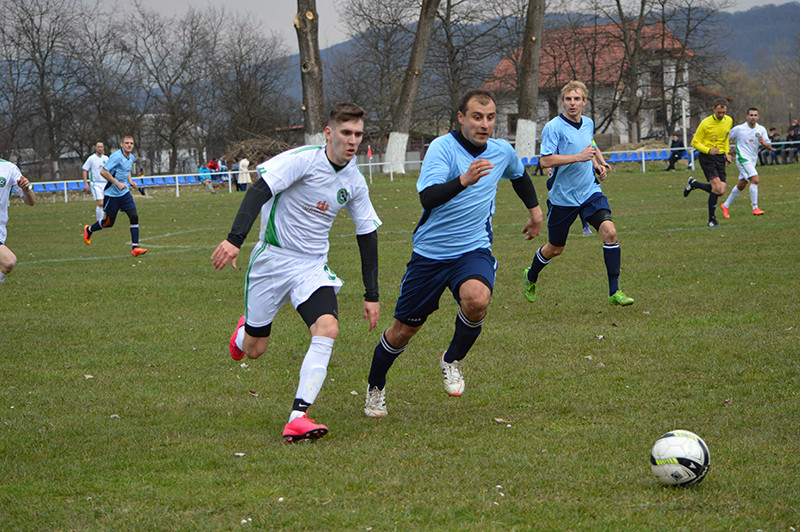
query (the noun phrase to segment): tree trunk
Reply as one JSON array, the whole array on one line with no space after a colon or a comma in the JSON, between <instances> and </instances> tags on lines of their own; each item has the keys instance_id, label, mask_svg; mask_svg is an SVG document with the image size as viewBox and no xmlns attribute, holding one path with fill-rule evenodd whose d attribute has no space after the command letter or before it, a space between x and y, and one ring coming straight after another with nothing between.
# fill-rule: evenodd
<instances>
[{"instance_id":1,"label":"tree trunk","mask_svg":"<svg viewBox=\"0 0 800 532\"><path fill-rule=\"evenodd\" d=\"M436 14L440 0L423 0L418 25L400 95L387 145L385 171L393 171L399 173L405 173L404 164L413 108L415 104L421 81L421 74L429 48Z\"/></svg>"},{"instance_id":2,"label":"tree trunk","mask_svg":"<svg viewBox=\"0 0 800 532\"><path fill-rule=\"evenodd\" d=\"M315 0L297 0L298 12L295 17L294 24L298 39L303 93L304 129L306 144L324 144L324 135L323 131L326 124L323 107L323 72L318 40L319 23Z\"/></svg>"},{"instance_id":3,"label":"tree trunk","mask_svg":"<svg viewBox=\"0 0 800 532\"><path fill-rule=\"evenodd\" d=\"M529 0L527 8L523 47L518 84L518 115L515 148L519 157L533 157L536 152L536 144L538 109L538 96L540 51L545 5L544 0Z\"/></svg>"}]
</instances>

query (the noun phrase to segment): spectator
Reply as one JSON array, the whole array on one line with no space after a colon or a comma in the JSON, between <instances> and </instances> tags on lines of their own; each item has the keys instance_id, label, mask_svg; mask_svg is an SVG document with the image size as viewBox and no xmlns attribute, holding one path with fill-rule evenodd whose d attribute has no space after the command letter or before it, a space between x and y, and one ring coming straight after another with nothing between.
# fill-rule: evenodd
<instances>
[{"instance_id":1,"label":"spectator","mask_svg":"<svg viewBox=\"0 0 800 532\"><path fill-rule=\"evenodd\" d=\"M213 174L213 172L217 172L219 170L219 166L216 159L215 158L211 158L208 163L207 165L207 169L211 171Z\"/></svg>"},{"instance_id":2,"label":"spectator","mask_svg":"<svg viewBox=\"0 0 800 532\"><path fill-rule=\"evenodd\" d=\"M679 133L673 133L672 139L670 147L671 151L670 152L669 163L665 171L673 171L675 170L674 166L677 161L684 156L685 152L683 143L678 134Z\"/></svg>"},{"instance_id":3,"label":"spectator","mask_svg":"<svg viewBox=\"0 0 800 532\"><path fill-rule=\"evenodd\" d=\"M775 127L769 129L769 138L774 150L764 151L771 160L768 164L773 164L777 165L780 164L779 160L779 156L783 156L784 150L784 140L778 133Z\"/></svg>"},{"instance_id":4,"label":"spectator","mask_svg":"<svg viewBox=\"0 0 800 532\"><path fill-rule=\"evenodd\" d=\"M213 194L216 194L212 181L212 173L208 165L201 165L198 171L198 177L204 186L206 190Z\"/></svg>"},{"instance_id":5,"label":"spectator","mask_svg":"<svg viewBox=\"0 0 800 532\"><path fill-rule=\"evenodd\" d=\"M241 191L246 191L247 187L251 182L251 179L249 173L249 167L250 161L244 156L239 162L239 172L237 175L237 185Z\"/></svg>"},{"instance_id":6,"label":"spectator","mask_svg":"<svg viewBox=\"0 0 800 532\"><path fill-rule=\"evenodd\" d=\"M798 149L800 149L800 120L794 119L788 131L786 140L788 144L784 148L783 160L784 164L790 163L794 163L798 161Z\"/></svg>"},{"instance_id":7,"label":"spectator","mask_svg":"<svg viewBox=\"0 0 800 532\"><path fill-rule=\"evenodd\" d=\"M236 175L238 178L238 174L240 167L240 163L238 160L234 160L236 161L232 164L230 169L233 175ZM234 181L235 187L237 191L241 191L239 183L238 180Z\"/></svg>"}]
</instances>

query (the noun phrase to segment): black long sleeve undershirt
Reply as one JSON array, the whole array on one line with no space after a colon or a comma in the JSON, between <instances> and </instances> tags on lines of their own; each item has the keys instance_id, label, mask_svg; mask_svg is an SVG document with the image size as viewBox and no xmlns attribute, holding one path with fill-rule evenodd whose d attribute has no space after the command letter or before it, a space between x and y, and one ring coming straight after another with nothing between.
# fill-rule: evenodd
<instances>
[{"instance_id":1,"label":"black long sleeve undershirt","mask_svg":"<svg viewBox=\"0 0 800 532\"><path fill-rule=\"evenodd\" d=\"M362 235L357 235L357 240L361 257L362 273L363 282L365 287L364 301L376 302L379 300L378 285L378 239L377 230L370 233Z\"/></svg>"},{"instance_id":2,"label":"black long sleeve undershirt","mask_svg":"<svg viewBox=\"0 0 800 532\"><path fill-rule=\"evenodd\" d=\"M271 190L263 179L257 179L248 189L237 213L230 231L226 240L238 248L242 246L246 237L259 214L262 207L272 196Z\"/></svg>"},{"instance_id":3,"label":"black long sleeve undershirt","mask_svg":"<svg viewBox=\"0 0 800 532\"><path fill-rule=\"evenodd\" d=\"M524 170L522 177L511 180L512 186L516 194L523 202L527 209L531 209L539 205L539 203L534 186L526 170Z\"/></svg>"}]
</instances>

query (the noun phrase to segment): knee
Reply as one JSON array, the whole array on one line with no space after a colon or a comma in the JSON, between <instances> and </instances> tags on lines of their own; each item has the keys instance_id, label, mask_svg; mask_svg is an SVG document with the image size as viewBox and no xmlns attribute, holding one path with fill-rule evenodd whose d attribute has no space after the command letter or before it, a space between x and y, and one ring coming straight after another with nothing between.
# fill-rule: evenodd
<instances>
[{"instance_id":1,"label":"knee","mask_svg":"<svg viewBox=\"0 0 800 532\"><path fill-rule=\"evenodd\" d=\"M411 327L397 320L396 319L391 327L385 331L386 340L388 341L390 345L396 348L404 347L416 333L420 327Z\"/></svg>"},{"instance_id":2,"label":"knee","mask_svg":"<svg viewBox=\"0 0 800 532\"><path fill-rule=\"evenodd\" d=\"M338 320L332 315L326 314L319 317L316 321L309 329L313 337L314 336L321 336L333 339L338 338L339 331Z\"/></svg>"},{"instance_id":3,"label":"knee","mask_svg":"<svg viewBox=\"0 0 800 532\"><path fill-rule=\"evenodd\" d=\"M0 256L0 272L6 275L10 273L13 269L16 264L17 260L16 256L10 250L6 250L9 252Z\"/></svg>"},{"instance_id":4,"label":"knee","mask_svg":"<svg viewBox=\"0 0 800 532\"><path fill-rule=\"evenodd\" d=\"M548 260L549 260L562 254L564 250L564 246L555 246L548 243L542 251L542 255Z\"/></svg>"},{"instance_id":5,"label":"knee","mask_svg":"<svg viewBox=\"0 0 800 532\"><path fill-rule=\"evenodd\" d=\"M265 352L269 342L269 337L263 338L256 338L245 335L245 338L242 346L242 350L249 359L256 359L262 355Z\"/></svg>"},{"instance_id":6,"label":"knee","mask_svg":"<svg viewBox=\"0 0 800 532\"><path fill-rule=\"evenodd\" d=\"M102 221L101 224L103 228L112 228L115 222L115 218L110 218L106 216Z\"/></svg>"},{"instance_id":7,"label":"knee","mask_svg":"<svg viewBox=\"0 0 800 532\"><path fill-rule=\"evenodd\" d=\"M135 225L139 223L138 216L138 212L135 210L128 212L128 215L130 222L131 225Z\"/></svg>"},{"instance_id":8,"label":"knee","mask_svg":"<svg viewBox=\"0 0 800 532\"><path fill-rule=\"evenodd\" d=\"M599 228L599 231L605 243L612 243L617 242L617 236L616 229L613 223L609 221L604 221Z\"/></svg>"}]
</instances>

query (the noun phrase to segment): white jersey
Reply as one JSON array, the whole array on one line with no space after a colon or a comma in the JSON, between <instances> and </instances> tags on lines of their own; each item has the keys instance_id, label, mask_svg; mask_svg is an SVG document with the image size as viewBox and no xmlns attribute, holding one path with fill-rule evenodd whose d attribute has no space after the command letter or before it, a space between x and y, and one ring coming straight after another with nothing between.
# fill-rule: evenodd
<instances>
[{"instance_id":1,"label":"white jersey","mask_svg":"<svg viewBox=\"0 0 800 532\"><path fill-rule=\"evenodd\" d=\"M302 253L326 255L329 249L329 232L334 220L340 209L345 208L355 223L357 235L369 234L382 224L370 200L368 187L364 178L357 166L354 158L343 168L337 172L327 158L324 146L306 146L284 152L256 166L259 177L267 183L273 196L262 208L260 239L273 246Z\"/></svg>"},{"instance_id":2,"label":"white jersey","mask_svg":"<svg viewBox=\"0 0 800 532\"><path fill-rule=\"evenodd\" d=\"M752 129L746 122L732 128L729 137L731 143L735 141L736 149L736 157L738 162L749 162L755 164L758 159L758 148L760 144L760 138L769 143L769 138L766 129L761 125L756 123Z\"/></svg>"},{"instance_id":3,"label":"white jersey","mask_svg":"<svg viewBox=\"0 0 800 532\"><path fill-rule=\"evenodd\" d=\"M0 243L4 243L7 237L6 224L9 218L8 213L8 208L11 194L15 193L21 197L23 194L22 190L17 183L22 174L17 166L7 161L0 159Z\"/></svg>"},{"instance_id":4,"label":"white jersey","mask_svg":"<svg viewBox=\"0 0 800 532\"><path fill-rule=\"evenodd\" d=\"M83 166L82 169L87 172L89 181L93 183L102 183L104 187L107 181L100 175L100 170L107 161L109 157L105 155L99 156L95 153L88 157Z\"/></svg>"}]
</instances>

